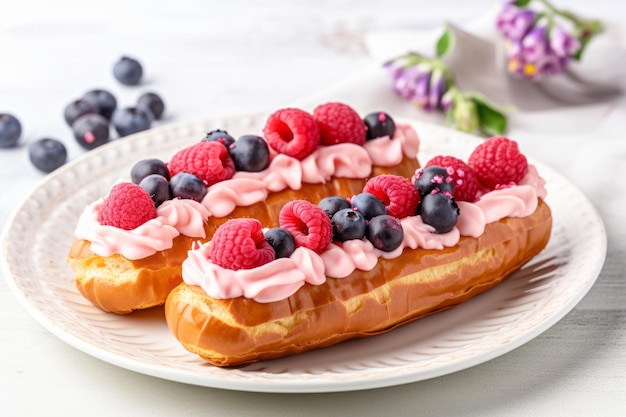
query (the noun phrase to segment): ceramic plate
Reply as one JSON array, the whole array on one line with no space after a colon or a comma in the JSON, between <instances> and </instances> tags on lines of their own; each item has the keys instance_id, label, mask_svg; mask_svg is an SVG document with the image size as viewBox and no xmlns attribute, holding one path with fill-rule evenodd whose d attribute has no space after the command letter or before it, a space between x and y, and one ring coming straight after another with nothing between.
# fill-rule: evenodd
<instances>
[{"instance_id":1,"label":"ceramic plate","mask_svg":"<svg viewBox=\"0 0 626 417\"><path fill-rule=\"evenodd\" d=\"M195 385L245 391L270 392L334 392L384 387L427 379L468 368L504 354L536 337L558 321L575 306L593 285L603 264L606 252L606 233L598 213L578 189L549 167L534 161L548 183L548 202L554 212L554 230L548 247L527 265L496 288L454 309L422 319L380 336L347 342L331 347L291 357L229 369L213 367L182 348L167 329L162 307L125 316L104 313L91 305L75 289L72 272L64 262L77 219L86 204L104 195L118 178L128 178L131 166L140 158L157 157L168 159L178 149L198 141L208 131L221 127L236 136L246 133L259 133L266 117L247 116L170 126L141 133L94 150L56 171L37 186L9 220L2 235L2 262L9 285L23 305L41 324L58 337L78 349L112 364L152 376ZM435 125L412 122L422 139L420 157L422 161L439 152L466 158L480 139Z\"/></svg>"}]
</instances>

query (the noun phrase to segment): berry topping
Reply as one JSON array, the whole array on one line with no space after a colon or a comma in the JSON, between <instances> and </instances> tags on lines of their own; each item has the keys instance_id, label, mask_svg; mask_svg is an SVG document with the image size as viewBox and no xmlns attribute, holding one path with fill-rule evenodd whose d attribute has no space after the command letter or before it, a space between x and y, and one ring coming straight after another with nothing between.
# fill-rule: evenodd
<instances>
[{"instance_id":1,"label":"berry topping","mask_svg":"<svg viewBox=\"0 0 626 417\"><path fill-rule=\"evenodd\" d=\"M480 183L492 190L498 185L503 185L513 183L518 184L528 172L528 164L525 156L519 150L517 142L505 137L492 137L482 143L473 151L468 160L468 164L473 168Z\"/></svg>"},{"instance_id":2,"label":"berry topping","mask_svg":"<svg viewBox=\"0 0 626 417\"><path fill-rule=\"evenodd\" d=\"M386 214L386 208L384 203L372 193L364 192L352 197L351 201L351 205L354 210L359 211L363 215L366 220L369 220L376 216Z\"/></svg>"},{"instance_id":3,"label":"berry topping","mask_svg":"<svg viewBox=\"0 0 626 417\"><path fill-rule=\"evenodd\" d=\"M119 183L113 187L104 201L98 214L98 221L103 225L107 225L127 230L132 230L157 216L155 205L149 194L142 188L138 185L130 183Z\"/></svg>"},{"instance_id":4,"label":"berry topping","mask_svg":"<svg viewBox=\"0 0 626 417\"><path fill-rule=\"evenodd\" d=\"M274 249L265 239L261 224L257 219L241 218L239 219L231 219L218 228L213 237L209 251L209 257L213 263L222 267L233 270L250 269L261 266L275 259Z\"/></svg>"},{"instance_id":5,"label":"berry topping","mask_svg":"<svg viewBox=\"0 0 626 417\"><path fill-rule=\"evenodd\" d=\"M140 81L143 74L143 69L141 64L136 59L124 56L123 56L113 65L113 74L117 81L124 85L133 86L139 84Z\"/></svg>"},{"instance_id":6,"label":"berry topping","mask_svg":"<svg viewBox=\"0 0 626 417\"><path fill-rule=\"evenodd\" d=\"M423 195L431 193L433 190L438 189L442 192L446 192L454 195L454 179L451 175L455 172L452 168L445 168L440 166L432 165L425 168L419 168L415 173L412 179L414 184L418 189L419 193Z\"/></svg>"},{"instance_id":7,"label":"berry topping","mask_svg":"<svg viewBox=\"0 0 626 417\"><path fill-rule=\"evenodd\" d=\"M351 208L351 203L345 198L341 196L328 196L319 201L318 205L328 216L330 219L337 212L342 209Z\"/></svg>"},{"instance_id":8,"label":"berry topping","mask_svg":"<svg viewBox=\"0 0 626 417\"><path fill-rule=\"evenodd\" d=\"M157 174L150 174L142 179L139 184L151 197L156 207L160 206L164 202L171 199L171 192L168 179L161 175Z\"/></svg>"},{"instance_id":9,"label":"berry topping","mask_svg":"<svg viewBox=\"0 0 626 417\"><path fill-rule=\"evenodd\" d=\"M326 213L319 207L305 200L295 200L286 204L281 210L279 214L279 220L280 226L290 232L293 236L297 247L306 247L318 253L322 252L332 240L332 224Z\"/></svg>"},{"instance_id":10,"label":"berry topping","mask_svg":"<svg viewBox=\"0 0 626 417\"><path fill-rule=\"evenodd\" d=\"M160 119L163 114L165 109L165 105L162 99L158 94L152 92L148 92L143 94L138 98L136 107L146 112L151 119L156 120Z\"/></svg>"},{"instance_id":11,"label":"berry topping","mask_svg":"<svg viewBox=\"0 0 626 417\"><path fill-rule=\"evenodd\" d=\"M475 201L479 186L478 180L472 168L470 167L462 160L452 156L445 156L439 155L430 160L426 165L426 167L433 166L440 166L446 168L448 173L454 179L454 198L459 201L466 201L471 202Z\"/></svg>"},{"instance_id":12,"label":"berry topping","mask_svg":"<svg viewBox=\"0 0 626 417\"><path fill-rule=\"evenodd\" d=\"M105 90L97 89L86 92L82 98L83 101L88 103L96 107L97 111L100 115L104 117L108 120L111 120L112 115L115 110L117 106L117 101L115 97L109 92Z\"/></svg>"},{"instance_id":13,"label":"berry topping","mask_svg":"<svg viewBox=\"0 0 626 417\"><path fill-rule=\"evenodd\" d=\"M22 129L21 125L18 119L14 116L10 114L0 113L0 148L10 148L16 146L19 139L21 135Z\"/></svg>"},{"instance_id":14,"label":"berry topping","mask_svg":"<svg viewBox=\"0 0 626 417\"><path fill-rule=\"evenodd\" d=\"M175 154L171 159L168 165L171 177L183 171L196 175L209 186L221 181L231 178L235 172L235 166L226 148L218 142L212 142L203 141L183 149Z\"/></svg>"},{"instance_id":15,"label":"berry topping","mask_svg":"<svg viewBox=\"0 0 626 417\"><path fill-rule=\"evenodd\" d=\"M408 179L397 175L386 174L374 177L368 180L362 192L370 193L377 197L386 207L386 213L392 216L400 218L415 215L420 198L418 190Z\"/></svg>"},{"instance_id":16,"label":"berry topping","mask_svg":"<svg viewBox=\"0 0 626 417\"><path fill-rule=\"evenodd\" d=\"M206 136L202 141L216 141L223 144L227 148L236 141L234 138L224 130L218 129L208 132Z\"/></svg>"},{"instance_id":17,"label":"berry topping","mask_svg":"<svg viewBox=\"0 0 626 417\"><path fill-rule=\"evenodd\" d=\"M265 239L274 250L276 259L281 258L288 258L295 251L296 247L295 241L292 235L286 229L279 227L275 227L265 231Z\"/></svg>"},{"instance_id":18,"label":"berry topping","mask_svg":"<svg viewBox=\"0 0 626 417\"><path fill-rule=\"evenodd\" d=\"M67 150L63 143L58 140L51 138L42 138L30 144L28 150L29 158L32 164L38 169L46 173L50 173L64 164L67 159Z\"/></svg>"},{"instance_id":19,"label":"berry topping","mask_svg":"<svg viewBox=\"0 0 626 417\"><path fill-rule=\"evenodd\" d=\"M77 142L84 148L88 150L93 149L106 143L109 141L109 125L108 120L98 114L86 114L77 119L72 125L73 134Z\"/></svg>"},{"instance_id":20,"label":"berry topping","mask_svg":"<svg viewBox=\"0 0 626 417\"><path fill-rule=\"evenodd\" d=\"M395 217L387 215L380 215L371 219L368 226L367 233L367 238L373 245L377 249L387 252L393 251L401 245L403 240L404 235L402 226L400 220Z\"/></svg>"},{"instance_id":21,"label":"berry topping","mask_svg":"<svg viewBox=\"0 0 626 417\"><path fill-rule=\"evenodd\" d=\"M451 230L456 224L460 211L458 206L450 194L436 190L431 193L423 196L420 205L420 214L424 223L433 227L436 233L445 233Z\"/></svg>"},{"instance_id":22,"label":"berry topping","mask_svg":"<svg viewBox=\"0 0 626 417\"><path fill-rule=\"evenodd\" d=\"M154 158L140 160L135 163L130 172L131 180L133 183L138 184L147 176L153 174L158 174L164 177L168 180L170 179L169 171L166 165L162 160Z\"/></svg>"},{"instance_id":23,"label":"berry topping","mask_svg":"<svg viewBox=\"0 0 626 417\"><path fill-rule=\"evenodd\" d=\"M135 107L126 107L115 111L112 118L112 123L116 131L120 137L126 136L149 129L151 125L151 120L149 116L145 111Z\"/></svg>"},{"instance_id":24,"label":"berry topping","mask_svg":"<svg viewBox=\"0 0 626 417\"><path fill-rule=\"evenodd\" d=\"M185 172L181 172L172 176L170 183L171 194L173 198L190 199L200 202L202 201L207 192L207 187L201 179L195 175Z\"/></svg>"},{"instance_id":25,"label":"berry topping","mask_svg":"<svg viewBox=\"0 0 626 417\"><path fill-rule=\"evenodd\" d=\"M72 101L64 108L64 120L66 121L67 125L71 127L74 122L79 118L84 115L89 114L99 114L98 108L96 104L88 101L83 98Z\"/></svg>"},{"instance_id":26,"label":"berry topping","mask_svg":"<svg viewBox=\"0 0 626 417\"><path fill-rule=\"evenodd\" d=\"M363 120L366 126L366 138L369 140L387 136L390 138L394 135L396 128L394 120L387 113L381 112L374 112L367 115Z\"/></svg>"},{"instance_id":27,"label":"berry topping","mask_svg":"<svg viewBox=\"0 0 626 417\"><path fill-rule=\"evenodd\" d=\"M319 146L320 136L318 125L313 117L308 113L302 110L293 108L288 108L279 110L272 114L268 119L264 128L264 135L269 144L275 151L295 158L301 160L313 152Z\"/></svg>"},{"instance_id":28,"label":"berry topping","mask_svg":"<svg viewBox=\"0 0 626 417\"><path fill-rule=\"evenodd\" d=\"M346 208L338 211L333 215L331 221L333 228L333 240L342 242L353 239L360 239L364 237L367 229L367 222L361 213L350 208Z\"/></svg>"},{"instance_id":29,"label":"berry topping","mask_svg":"<svg viewBox=\"0 0 626 417\"><path fill-rule=\"evenodd\" d=\"M366 127L363 121L357 112L351 107L345 104L333 102L320 105L314 109L313 116L318 125L320 133L320 144L328 146L340 143L354 143L360 145L364 145L366 138Z\"/></svg>"},{"instance_id":30,"label":"berry topping","mask_svg":"<svg viewBox=\"0 0 626 417\"><path fill-rule=\"evenodd\" d=\"M267 144L263 138L255 135L245 135L240 137L228 147L228 152L234 163L237 171L257 172L262 171L268 167L270 160L269 149Z\"/></svg>"}]
</instances>

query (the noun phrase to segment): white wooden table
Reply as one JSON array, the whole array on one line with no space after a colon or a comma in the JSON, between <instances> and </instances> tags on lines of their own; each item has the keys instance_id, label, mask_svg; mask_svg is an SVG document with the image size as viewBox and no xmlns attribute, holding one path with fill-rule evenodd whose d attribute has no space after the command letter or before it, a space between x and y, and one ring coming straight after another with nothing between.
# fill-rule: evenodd
<instances>
[{"instance_id":1,"label":"white wooden table","mask_svg":"<svg viewBox=\"0 0 626 417\"><path fill-rule=\"evenodd\" d=\"M18 114L24 127L23 143L45 136L55 136L68 143L71 159L81 154L62 118L63 106L92 87L112 89L122 104L131 105L140 92L150 89L162 94L168 107L164 124L235 114L268 111L307 100L350 96L355 92L347 77L378 64L368 54L362 37L370 30L436 28L446 19L462 24L494 5L492 1L445 0L436 3L418 0L372 1L237 1L229 2L181 0L167 5L116 0L95 4L78 0L1 2L0 7L0 110ZM623 182L626 175L626 99L622 98L611 104L598 126L572 133L568 120L555 120L548 135L518 127L510 134L520 141L534 146L530 154L562 172L593 200L607 226L609 243L606 263L595 285L578 306L548 331L516 350L481 365L457 373L416 383L367 391L324 394L260 394L205 388L172 382L132 372L94 358L62 342L46 330L19 305L3 278L0 282L0 414L24 416L44 415L91 416L253 415L268 416L320 415L459 416L626 416L626 261L626 199ZM28 162L25 147L0 151L0 225L4 225L11 211L43 177ZM145 66L148 83L138 88L120 88L111 77L111 65L122 53L137 56ZM579 0L567 2L571 7L596 17L610 19L626 32L626 8L622 1L600 0L591 3ZM424 117L408 105L402 107L405 116Z\"/></svg>"}]
</instances>

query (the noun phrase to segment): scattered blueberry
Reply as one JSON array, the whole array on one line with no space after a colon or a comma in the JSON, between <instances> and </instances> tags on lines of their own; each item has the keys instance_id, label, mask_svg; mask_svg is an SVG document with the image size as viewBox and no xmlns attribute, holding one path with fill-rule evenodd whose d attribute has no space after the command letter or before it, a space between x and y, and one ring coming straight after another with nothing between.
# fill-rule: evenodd
<instances>
[{"instance_id":1,"label":"scattered blueberry","mask_svg":"<svg viewBox=\"0 0 626 417\"><path fill-rule=\"evenodd\" d=\"M350 208L346 208L338 211L332 216L331 222L333 226L333 240L343 242L347 240L358 239L362 239L365 235L367 228L367 222L361 213Z\"/></svg>"},{"instance_id":2,"label":"scattered blueberry","mask_svg":"<svg viewBox=\"0 0 626 417\"><path fill-rule=\"evenodd\" d=\"M87 150L93 149L106 143L109 141L109 125L108 120L98 114L86 114L77 119L72 125L74 136L78 143Z\"/></svg>"},{"instance_id":3,"label":"scattered blueberry","mask_svg":"<svg viewBox=\"0 0 626 417\"><path fill-rule=\"evenodd\" d=\"M319 207L326 212L327 215L332 219L333 215L341 209L345 209L352 208L350 202L345 198L341 196L327 196L321 200L318 204Z\"/></svg>"},{"instance_id":4,"label":"scattered blueberry","mask_svg":"<svg viewBox=\"0 0 626 417\"><path fill-rule=\"evenodd\" d=\"M121 84L131 86L138 85L143 74L143 69L138 60L129 57L123 56L113 65L113 72L114 76Z\"/></svg>"},{"instance_id":5,"label":"scattered blueberry","mask_svg":"<svg viewBox=\"0 0 626 417\"><path fill-rule=\"evenodd\" d=\"M83 101L88 103L96 107L97 111L100 115L104 117L108 120L111 120L112 115L115 110L117 106L117 101L114 95L108 91L100 89L95 89L87 92L82 98Z\"/></svg>"},{"instance_id":6,"label":"scattered blueberry","mask_svg":"<svg viewBox=\"0 0 626 417\"><path fill-rule=\"evenodd\" d=\"M434 165L418 170L416 173L414 183L422 196L430 193L437 188L442 192L446 192L450 194L454 194L454 180L444 167Z\"/></svg>"},{"instance_id":7,"label":"scattered blueberry","mask_svg":"<svg viewBox=\"0 0 626 417\"><path fill-rule=\"evenodd\" d=\"M422 197L419 209L420 214L424 223L433 227L437 233L445 233L450 231L456 224L460 212L459 208L454 199L442 192L433 192Z\"/></svg>"},{"instance_id":8,"label":"scattered blueberry","mask_svg":"<svg viewBox=\"0 0 626 417\"><path fill-rule=\"evenodd\" d=\"M18 119L14 116L10 114L4 113L0 113L0 148L10 148L16 146L19 139L21 135L22 130L21 125Z\"/></svg>"},{"instance_id":9,"label":"scattered blueberry","mask_svg":"<svg viewBox=\"0 0 626 417\"><path fill-rule=\"evenodd\" d=\"M157 120L161 118L163 114L165 109L165 105L161 97L155 93L151 92L142 94L137 101L137 107L146 112L152 119Z\"/></svg>"},{"instance_id":10,"label":"scattered blueberry","mask_svg":"<svg viewBox=\"0 0 626 417\"><path fill-rule=\"evenodd\" d=\"M171 194L173 198L190 199L201 202L207 192L207 188L203 181L198 177L192 174L185 172L181 172L171 177L170 184Z\"/></svg>"},{"instance_id":11,"label":"scattered blueberry","mask_svg":"<svg viewBox=\"0 0 626 417\"><path fill-rule=\"evenodd\" d=\"M383 202L374 195L370 193L360 193L353 197L351 201L352 208L357 211L358 211L364 216L366 220L369 220L376 216L382 215L386 214L386 208Z\"/></svg>"},{"instance_id":12,"label":"scattered blueberry","mask_svg":"<svg viewBox=\"0 0 626 417\"><path fill-rule=\"evenodd\" d=\"M122 137L126 136L149 129L151 125L151 120L147 113L136 107L124 107L126 108L119 109L114 112L112 119L112 123L119 136Z\"/></svg>"},{"instance_id":13,"label":"scattered blueberry","mask_svg":"<svg viewBox=\"0 0 626 417\"><path fill-rule=\"evenodd\" d=\"M366 139L369 140L387 136L392 137L395 132L396 128L394 120L387 113L381 112L374 112L367 115L363 120L367 128L366 131Z\"/></svg>"},{"instance_id":14,"label":"scattered blueberry","mask_svg":"<svg viewBox=\"0 0 626 417\"><path fill-rule=\"evenodd\" d=\"M368 225L367 234L367 238L373 245L377 249L387 252L393 251L401 245L403 240L403 229L400 220L390 215L380 215L371 219Z\"/></svg>"},{"instance_id":15,"label":"scattered blueberry","mask_svg":"<svg viewBox=\"0 0 626 417\"><path fill-rule=\"evenodd\" d=\"M169 171L166 165L162 160L154 158L140 160L135 163L131 169L131 181L136 184L139 184L143 179L149 175L153 174L157 174L164 177L169 181L170 177Z\"/></svg>"},{"instance_id":16,"label":"scattered blueberry","mask_svg":"<svg viewBox=\"0 0 626 417\"><path fill-rule=\"evenodd\" d=\"M51 138L43 138L31 143L28 149L29 159L36 168L46 173L50 173L64 164L67 159L67 150L63 143L58 140Z\"/></svg>"},{"instance_id":17,"label":"scattered blueberry","mask_svg":"<svg viewBox=\"0 0 626 417\"><path fill-rule=\"evenodd\" d=\"M265 239L274 250L276 259L281 258L287 258L295 251L296 247L295 241L292 234L284 228L278 227L274 227L266 231L265 235Z\"/></svg>"},{"instance_id":18,"label":"scattered blueberry","mask_svg":"<svg viewBox=\"0 0 626 417\"><path fill-rule=\"evenodd\" d=\"M171 192L168 180L164 176L157 174L150 174L141 180L139 184L151 197L154 202L156 207L160 206L164 202L171 199Z\"/></svg>"},{"instance_id":19,"label":"scattered blueberry","mask_svg":"<svg viewBox=\"0 0 626 417\"><path fill-rule=\"evenodd\" d=\"M99 113L97 105L82 98L70 102L65 108L64 111L64 118L67 124L71 127L74 122L79 118L84 115L89 114L97 114Z\"/></svg>"},{"instance_id":20,"label":"scattered blueberry","mask_svg":"<svg viewBox=\"0 0 626 417\"><path fill-rule=\"evenodd\" d=\"M217 129L207 133L206 137L201 140L204 141L217 141L221 143L228 149L236 140L230 135L229 135L227 131L219 129Z\"/></svg>"},{"instance_id":21,"label":"scattered blueberry","mask_svg":"<svg viewBox=\"0 0 626 417\"><path fill-rule=\"evenodd\" d=\"M269 149L266 141L259 136L253 135L245 135L240 137L232 144L227 149L235 165L237 171L257 172L265 170L269 164Z\"/></svg>"}]
</instances>

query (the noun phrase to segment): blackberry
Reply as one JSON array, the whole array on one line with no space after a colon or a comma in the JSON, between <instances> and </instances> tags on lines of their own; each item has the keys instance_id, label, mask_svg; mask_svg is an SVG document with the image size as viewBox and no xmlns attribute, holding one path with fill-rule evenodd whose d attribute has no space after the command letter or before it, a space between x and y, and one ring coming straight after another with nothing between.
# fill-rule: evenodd
<instances>
[{"instance_id":1,"label":"blackberry","mask_svg":"<svg viewBox=\"0 0 626 417\"><path fill-rule=\"evenodd\" d=\"M34 166L42 172L49 173L63 165L67 159L67 151L65 145L57 139L51 138L43 138L29 144L28 151L29 159Z\"/></svg>"}]
</instances>

